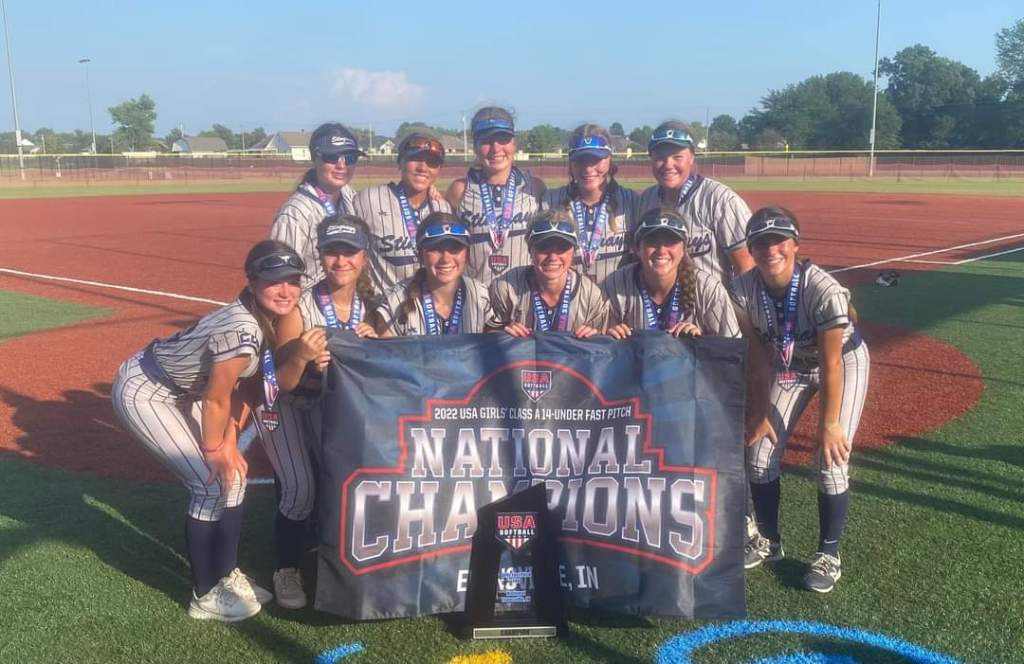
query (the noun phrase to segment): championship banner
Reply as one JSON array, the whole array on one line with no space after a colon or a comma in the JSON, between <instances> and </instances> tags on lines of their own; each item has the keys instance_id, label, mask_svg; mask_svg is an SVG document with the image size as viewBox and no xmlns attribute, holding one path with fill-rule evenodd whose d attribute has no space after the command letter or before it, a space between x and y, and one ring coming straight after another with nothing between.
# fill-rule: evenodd
<instances>
[{"instance_id":1,"label":"championship banner","mask_svg":"<svg viewBox=\"0 0 1024 664\"><path fill-rule=\"evenodd\" d=\"M546 486L550 518L559 523L559 581L571 605L632 614L708 618L744 616L743 540L745 501L742 432L744 400L743 341L716 338L677 339L661 332L637 332L630 340L616 341L606 337L582 341L565 334L541 334L522 340L500 333L361 341L350 332L331 332L331 361L324 391L320 486L320 545L316 608L360 620L463 611L478 508L541 482ZM530 535L525 523L500 523L509 544Z\"/></svg>"}]
</instances>

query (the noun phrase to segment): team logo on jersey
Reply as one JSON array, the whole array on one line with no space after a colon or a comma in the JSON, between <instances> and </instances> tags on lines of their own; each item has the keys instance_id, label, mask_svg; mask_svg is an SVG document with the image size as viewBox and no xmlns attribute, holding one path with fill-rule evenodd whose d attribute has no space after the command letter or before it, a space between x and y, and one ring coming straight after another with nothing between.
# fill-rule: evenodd
<instances>
[{"instance_id":1,"label":"team logo on jersey","mask_svg":"<svg viewBox=\"0 0 1024 664\"><path fill-rule=\"evenodd\" d=\"M688 242L687 250L690 257L702 256L711 252L713 243L711 233L706 231L702 233L691 235Z\"/></svg>"},{"instance_id":2,"label":"team logo on jersey","mask_svg":"<svg viewBox=\"0 0 1024 664\"><path fill-rule=\"evenodd\" d=\"M532 401L536 402L550 391L552 383L552 371L521 370L521 382L523 391Z\"/></svg>"},{"instance_id":3,"label":"team logo on jersey","mask_svg":"<svg viewBox=\"0 0 1024 664\"><path fill-rule=\"evenodd\" d=\"M532 512L513 512L509 513L497 513L497 519L496 538L515 551L522 549L532 540L536 533L536 514Z\"/></svg>"},{"instance_id":4,"label":"team logo on jersey","mask_svg":"<svg viewBox=\"0 0 1024 664\"><path fill-rule=\"evenodd\" d=\"M498 254L492 254L488 259L488 263L491 269L494 274L501 274L509 267L510 261L509 256Z\"/></svg>"}]
</instances>

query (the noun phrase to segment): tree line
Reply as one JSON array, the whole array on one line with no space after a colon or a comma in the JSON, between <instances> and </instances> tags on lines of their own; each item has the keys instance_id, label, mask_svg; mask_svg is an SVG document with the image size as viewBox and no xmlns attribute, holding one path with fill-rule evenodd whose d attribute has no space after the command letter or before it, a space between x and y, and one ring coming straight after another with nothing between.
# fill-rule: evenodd
<instances>
[{"instance_id":1,"label":"tree line","mask_svg":"<svg viewBox=\"0 0 1024 664\"><path fill-rule=\"evenodd\" d=\"M967 65L942 56L923 44L911 45L879 61L879 75L887 79L877 98L876 141L877 149L965 149L1024 148L1024 18L995 34L996 71L984 78ZM854 72L835 72L811 77L779 90L770 90L756 107L739 120L727 114L717 115L707 128L699 120L691 123L695 138L715 151L790 149L794 150L865 149L869 143L874 88L871 80ZM148 94L107 109L116 128L112 134L95 136L99 153L154 149L156 103ZM25 136L48 153L89 151L93 136L81 130L61 133L46 127ZM519 133L519 147L529 152L555 152L565 147L571 130L542 123ZM226 125L216 124L197 135L221 137L230 149L250 148L268 136L262 127L236 133ZM611 134L630 141L635 150L644 150L652 129L649 125L635 128L627 134L621 123L615 122L608 127ZM427 127L439 133L461 136L461 129L432 127L420 122L405 122L398 129L397 137L416 127ZM0 153L16 152L13 132L0 133ZM177 128L161 139L166 149L183 136ZM353 129L362 144L369 145L370 137L368 129Z\"/></svg>"}]
</instances>

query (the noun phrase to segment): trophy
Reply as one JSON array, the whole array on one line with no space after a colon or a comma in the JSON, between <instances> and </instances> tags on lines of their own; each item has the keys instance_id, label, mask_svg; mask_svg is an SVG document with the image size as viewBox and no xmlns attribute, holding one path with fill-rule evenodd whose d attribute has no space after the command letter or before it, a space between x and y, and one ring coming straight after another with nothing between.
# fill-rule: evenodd
<instances>
[{"instance_id":1,"label":"trophy","mask_svg":"<svg viewBox=\"0 0 1024 664\"><path fill-rule=\"evenodd\" d=\"M465 609L468 626L474 639L546 637L556 636L567 627L559 583L557 535L548 513L546 489L542 483L528 489L489 504L478 510L478 524L472 543Z\"/></svg>"}]
</instances>

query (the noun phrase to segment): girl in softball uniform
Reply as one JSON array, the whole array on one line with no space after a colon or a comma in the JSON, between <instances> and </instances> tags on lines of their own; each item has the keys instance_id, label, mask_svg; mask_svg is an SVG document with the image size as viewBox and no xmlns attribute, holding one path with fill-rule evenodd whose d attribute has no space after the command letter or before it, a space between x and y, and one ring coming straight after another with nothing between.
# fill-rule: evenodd
<instances>
[{"instance_id":1,"label":"girl in softball uniform","mask_svg":"<svg viewBox=\"0 0 1024 664\"><path fill-rule=\"evenodd\" d=\"M465 274L470 242L470 230L453 214L436 212L426 218L416 233L420 268L415 274L384 293L376 313L382 336L438 335L482 332L491 312L487 287Z\"/></svg>"},{"instance_id":2,"label":"girl in softball uniform","mask_svg":"<svg viewBox=\"0 0 1024 664\"><path fill-rule=\"evenodd\" d=\"M326 332L328 328L353 330L361 337L377 337L374 328L367 322L375 295L367 270L369 230L360 218L349 215L327 217L319 224L317 247L325 278L301 294L298 306L278 321L276 358L279 365L278 378L281 389L278 426L273 429L262 427L260 432L278 483L279 497L274 529L277 561L273 581L277 605L289 609L303 608L307 602L300 569L308 523L315 501L315 476L312 455L316 456L320 437L320 413L321 371L330 360Z\"/></svg>"},{"instance_id":3,"label":"girl in softball uniform","mask_svg":"<svg viewBox=\"0 0 1024 664\"><path fill-rule=\"evenodd\" d=\"M605 331L608 318L608 304L596 283L572 268L578 241L576 225L566 211L556 210L542 213L529 226L527 239L531 260L531 265L516 268L490 285L490 296L493 314L487 328L494 330L503 330L514 337L525 337L535 332L570 332L578 338L587 338Z\"/></svg>"},{"instance_id":4,"label":"girl in softball uniform","mask_svg":"<svg viewBox=\"0 0 1024 664\"><path fill-rule=\"evenodd\" d=\"M156 340L121 366L112 389L113 408L124 427L185 484L191 495L186 530L187 549L193 577L193 592L188 611L191 618L235 621L254 616L272 595L254 584L237 567L237 557L247 465L237 446L238 430L248 415L238 383L261 372L267 411L271 417L278 389L272 351L275 321L295 308L300 292L300 280L305 268L300 257L286 244L268 239L253 246L244 262L248 283L236 301L213 312L169 338Z\"/></svg>"},{"instance_id":5,"label":"girl in softball uniform","mask_svg":"<svg viewBox=\"0 0 1024 664\"><path fill-rule=\"evenodd\" d=\"M472 233L468 274L489 286L494 279L530 262L526 239L527 228L532 218L539 212L545 188L544 182L515 166L514 159L517 149L513 117L507 110L497 107L485 107L476 112L471 123L477 165L468 171L466 177L455 180L448 189L446 196L457 214Z\"/></svg>"},{"instance_id":6,"label":"girl in softball uniform","mask_svg":"<svg viewBox=\"0 0 1024 664\"><path fill-rule=\"evenodd\" d=\"M635 330L652 329L665 331L675 336L703 334L736 338L741 335L732 303L724 287L716 280L694 267L686 254L686 229L684 220L671 208L651 209L643 215L634 233L639 262L616 270L603 281L602 289L609 302L609 335L617 339L627 338Z\"/></svg>"},{"instance_id":7,"label":"girl in softball uniform","mask_svg":"<svg viewBox=\"0 0 1024 664\"><path fill-rule=\"evenodd\" d=\"M542 205L544 209L565 209L572 215L579 230L580 247L577 253L576 266L580 272L600 283L617 269L634 260L628 242L628 232L635 226L639 197L632 190L621 187L615 179L616 168L612 163L611 135L602 127L592 124L585 124L576 128L570 139L568 148L570 181L568 185L546 192Z\"/></svg>"},{"instance_id":8,"label":"girl in softball uniform","mask_svg":"<svg viewBox=\"0 0 1024 664\"><path fill-rule=\"evenodd\" d=\"M398 160L401 176L400 182L370 187L359 192L354 199L355 215L366 221L371 233L370 273L375 289L385 290L412 276L418 268L416 237L421 220L433 212L452 212L449 203L434 189L445 155L445 150L439 139L431 132L418 130L404 137L398 147Z\"/></svg>"},{"instance_id":9,"label":"girl in softball uniform","mask_svg":"<svg viewBox=\"0 0 1024 664\"><path fill-rule=\"evenodd\" d=\"M640 198L639 208L642 213L652 208L670 207L676 210L687 223L688 255L698 268L720 281L728 288L733 278L751 269L753 263L745 244L744 228L751 214L749 208L740 196L726 185L696 172L695 157L696 142L689 127L684 123L670 119L659 125L653 132L648 144L652 172L657 184L644 191Z\"/></svg>"},{"instance_id":10,"label":"girl in softball uniform","mask_svg":"<svg viewBox=\"0 0 1024 664\"><path fill-rule=\"evenodd\" d=\"M351 214L355 190L349 184L354 174L359 156L367 156L360 149L354 136L348 129L337 123L327 123L318 127L310 137L309 149L313 165L304 175L296 190L277 211L269 237L283 242L293 248L304 261L307 268L302 280L303 290L308 289L324 277L317 249L317 226L325 217L337 214Z\"/></svg>"},{"instance_id":11,"label":"girl in softball uniform","mask_svg":"<svg viewBox=\"0 0 1024 664\"><path fill-rule=\"evenodd\" d=\"M870 360L867 347L856 327L849 294L833 277L809 261L798 261L800 230L796 217L783 207L770 207L757 210L748 222L745 236L757 268L735 279L733 293L743 334L751 340L748 364L747 467L758 532L747 544L745 565L749 568L784 557L779 525L780 471L784 449L795 425L814 393L821 393L820 414L814 455L818 484L819 539L817 552L803 581L808 589L823 593L831 591L841 576L839 545L846 519L849 496L849 458L867 392Z\"/></svg>"}]
</instances>

